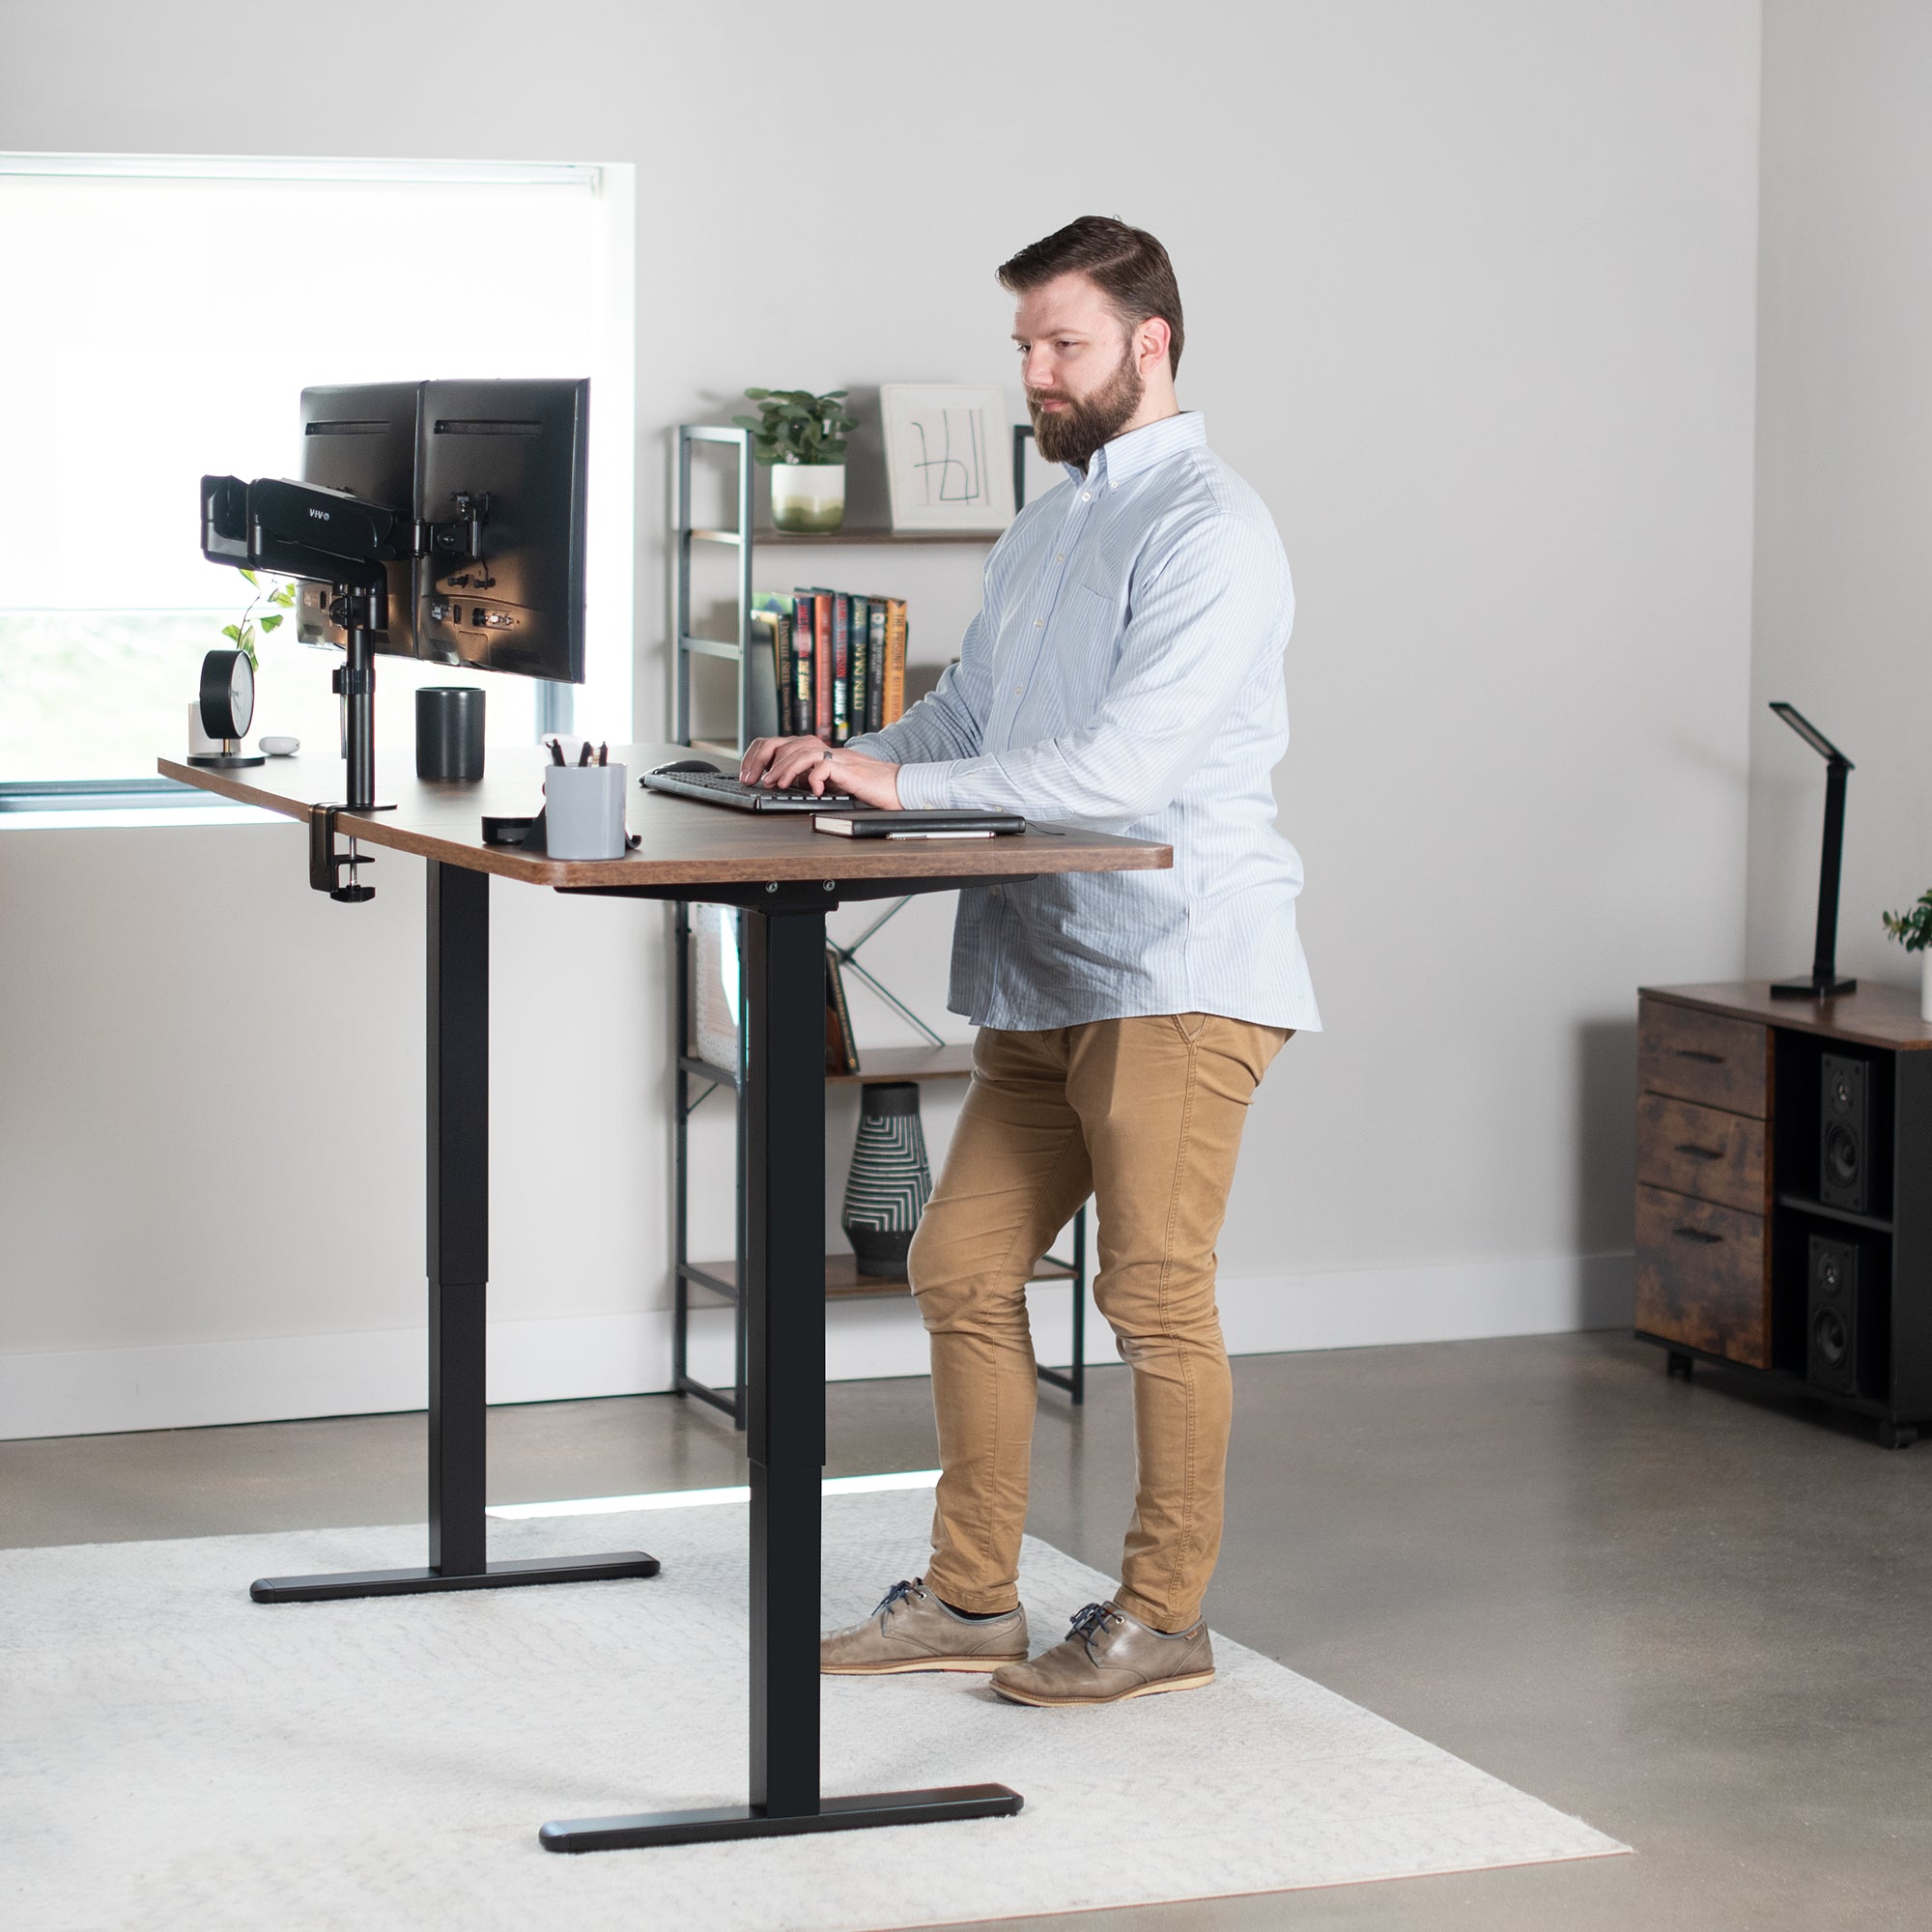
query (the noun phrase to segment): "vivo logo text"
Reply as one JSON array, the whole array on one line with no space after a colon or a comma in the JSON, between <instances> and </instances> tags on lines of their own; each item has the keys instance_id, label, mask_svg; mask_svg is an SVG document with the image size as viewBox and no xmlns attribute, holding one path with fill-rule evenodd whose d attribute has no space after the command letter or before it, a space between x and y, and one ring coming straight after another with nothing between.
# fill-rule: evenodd
<instances>
[{"instance_id":1,"label":"vivo logo text","mask_svg":"<svg viewBox=\"0 0 1932 1932\"><path fill-rule=\"evenodd\" d=\"M311 506L306 513L313 519L326 522L330 520L330 513Z\"/></svg>"}]
</instances>

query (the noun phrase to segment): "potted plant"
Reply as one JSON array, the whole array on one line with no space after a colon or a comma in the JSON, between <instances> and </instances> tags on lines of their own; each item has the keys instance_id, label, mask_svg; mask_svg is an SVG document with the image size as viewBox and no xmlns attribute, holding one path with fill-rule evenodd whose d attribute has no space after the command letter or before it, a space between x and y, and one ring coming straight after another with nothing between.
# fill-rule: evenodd
<instances>
[{"instance_id":1,"label":"potted plant","mask_svg":"<svg viewBox=\"0 0 1932 1932\"><path fill-rule=\"evenodd\" d=\"M240 573L251 587L253 598L238 622L222 627L222 635L248 658L252 668L259 673L258 634L270 633L282 624L285 612L296 603L296 585L292 580L272 588L266 586L254 571L243 568ZM265 604L274 608L258 618L255 613Z\"/></svg>"},{"instance_id":2,"label":"potted plant","mask_svg":"<svg viewBox=\"0 0 1932 1932\"><path fill-rule=\"evenodd\" d=\"M843 413L843 389L819 396L804 390L782 391L750 386L743 393L759 406L759 416L738 414L732 421L752 433L753 460L772 469L771 490L774 526L783 531L827 534L839 528L844 514L844 433L857 426L857 420Z\"/></svg>"},{"instance_id":3,"label":"potted plant","mask_svg":"<svg viewBox=\"0 0 1932 1932\"><path fill-rule=\"evenodd\" d=\"M1886 913L1881 916L1887 932L1901 943L1907 952L1919 953L1921 963L1920 1016L1927 1021L1932 1021L1932 890L1927 890L1914 906L1902 913Z\"/></svg>"}]
</instances>

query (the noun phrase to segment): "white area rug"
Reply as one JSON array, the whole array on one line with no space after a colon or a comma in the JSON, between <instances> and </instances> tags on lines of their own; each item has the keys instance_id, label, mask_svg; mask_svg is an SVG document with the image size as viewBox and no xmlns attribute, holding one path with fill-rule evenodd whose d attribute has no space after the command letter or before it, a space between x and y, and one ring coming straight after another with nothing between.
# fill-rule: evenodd
<instances>
[{"instance_id":1,"label":"white area rug","mask_svg":"<svg viewBox=\"0 0 1932 1932\"><path fill-rule=\"evenodd\" d=\"M255 1606L244 1594L252 1577L420 1563L422 1530L381 1528L0 1552L0 1915L10 1932L148 1928L625 1927L692 1926L718 1932L895 1927L1370 1880L1610 1854L1620 1845L1255 1653L1216 1636L1219 1680L1209 1690L1077 1714L1012 1708L964 1675L826 1681L824 1787L829 1794L1002 1780L1026 1796L1018 1818L711 1846L564 1857L542 1852L534 1834L545 1819L744 1802L746 1510L724 1507L491 1525L493 1556L645 1547L665 1563L657 1579L304 1605ZM825 1620L856 1618L923 1551L930 1496L900 1493L827 1499ZM1038 1647L1110 1581L1031 1539L1022 1582Z\"/></svg>"}]
</instances>

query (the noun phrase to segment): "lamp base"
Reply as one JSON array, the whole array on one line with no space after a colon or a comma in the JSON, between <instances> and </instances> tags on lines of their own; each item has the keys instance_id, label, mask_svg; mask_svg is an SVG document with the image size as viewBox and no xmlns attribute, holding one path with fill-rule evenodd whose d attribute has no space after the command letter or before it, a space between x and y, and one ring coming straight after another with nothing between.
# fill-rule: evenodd
<instances>
[{"instance_id":1,"label":"lamp base","mask_svg":"<svg viewBox=\"0 0 1932 1932\"><path fill-rule=\"evenodd\" d=\"M1858 982L1855 978L1842 978L1834 975L1823 976L1815 974L1806 978L1770 983L1770 991L1773 998L1821 1000L1850 993L1856 990Z\"/></svg>"}]
</instances>

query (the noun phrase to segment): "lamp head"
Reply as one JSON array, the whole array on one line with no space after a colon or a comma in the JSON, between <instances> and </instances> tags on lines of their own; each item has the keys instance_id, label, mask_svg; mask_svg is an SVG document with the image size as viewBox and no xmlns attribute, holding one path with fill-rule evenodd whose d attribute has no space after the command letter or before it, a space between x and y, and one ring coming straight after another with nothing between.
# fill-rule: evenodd
<instances>
[{"instance_id":1,"label":"lamp head","mask_svg":"<svg viewBox=\"0 0 1932 1932\"><path fill-rule=\"evenodd\" d=\"M1776 714L1816 752L1830 763L1847 770L1855 769L1852 762L1790 703L1783 701L1772 701L1769 708Z\"/></svg>"}]
</instances>

